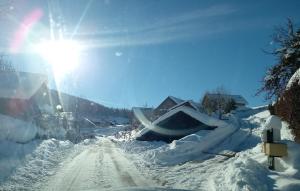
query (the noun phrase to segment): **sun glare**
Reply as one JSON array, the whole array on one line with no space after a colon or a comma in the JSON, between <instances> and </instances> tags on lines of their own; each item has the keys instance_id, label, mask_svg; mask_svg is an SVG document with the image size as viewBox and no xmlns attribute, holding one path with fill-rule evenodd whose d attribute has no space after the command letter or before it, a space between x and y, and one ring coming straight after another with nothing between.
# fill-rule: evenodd
<instances>
[{"instance_id":1,"label":"sun glare","mask_svg":"<svg viewBox=\"0 0 300 191\"><path fill-rule=\"evenodd\" d=\"M67 40L58 40L56 41L44 41L38 44L36 48L38 53L43 57L51 67L55 77L57 81L58 80L62 79L65 75L71 73L75 69L77 68L79 64L80 46L75 41Z\"/></svg>"}]
</instances>

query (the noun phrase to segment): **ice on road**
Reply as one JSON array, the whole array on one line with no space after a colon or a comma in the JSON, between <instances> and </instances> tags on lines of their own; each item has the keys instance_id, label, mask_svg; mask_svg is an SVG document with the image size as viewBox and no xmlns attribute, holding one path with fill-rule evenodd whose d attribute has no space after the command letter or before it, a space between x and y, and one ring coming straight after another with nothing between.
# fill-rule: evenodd
<instances>
[{"instance_id":1,"label":"ice on road","mask_svg":"<svg viewBox=\"0 0 300 191\"><path fill-rule=\"evenodd\" d=\"M82 190L113 190L118 188L139 186L140 187L146 187L153 186L153 183L149 180L143 177L132 163L126 159L124 155L119 148L116 147L114 143L107 139L102 138L99 142L91 145L74 158L66 160L62 168L52 177L50 179L42 190Z\"/></svg>"}]
</instances>

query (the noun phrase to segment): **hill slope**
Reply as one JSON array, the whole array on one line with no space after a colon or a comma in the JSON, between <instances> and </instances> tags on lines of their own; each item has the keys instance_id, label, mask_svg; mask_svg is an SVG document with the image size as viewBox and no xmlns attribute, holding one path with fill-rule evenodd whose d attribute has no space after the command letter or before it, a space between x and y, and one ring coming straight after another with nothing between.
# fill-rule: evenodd
<instances>
[{"instance_id":1,"label":"hill slope","mask_svg":"<svg viewBox=\"0 0 300 191\"><path fill-rule=\"evenodd\" d=\"M39 105L42 106L48 106L55 111L57 106L61 105L64 111L69 112L76 112L78 116L95 120L103 119L107 119L114 118L114 119L121 118L125 119L130 120L132 115L131 111L127 109L110 108L95 102L86 99L60 92L56 90L48 89L46 85L42 86L32 99Z\"/></svg>"}]
</instances>

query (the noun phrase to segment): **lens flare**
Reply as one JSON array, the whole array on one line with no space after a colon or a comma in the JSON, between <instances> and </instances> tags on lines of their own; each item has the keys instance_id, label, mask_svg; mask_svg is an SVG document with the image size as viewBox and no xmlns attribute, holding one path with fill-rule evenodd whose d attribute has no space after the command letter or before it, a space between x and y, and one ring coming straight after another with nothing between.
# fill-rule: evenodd
<instances>
[{"instance_id":1,"label":"lens flare","mask_svg":"<svg viewBox=\"0 0 300 191\"><path fill-rule=\"evenodd\" d=\"M79 65L80 53L81 49L78 43L74 41L68 40L53 40L51 41L44 41L40 43L36 46L36 50L45 60L51 67L55 77L57 81L58 80L62 79L65 75L70 73L74 71L78 66Z\"/></svg>"}]
</instances>

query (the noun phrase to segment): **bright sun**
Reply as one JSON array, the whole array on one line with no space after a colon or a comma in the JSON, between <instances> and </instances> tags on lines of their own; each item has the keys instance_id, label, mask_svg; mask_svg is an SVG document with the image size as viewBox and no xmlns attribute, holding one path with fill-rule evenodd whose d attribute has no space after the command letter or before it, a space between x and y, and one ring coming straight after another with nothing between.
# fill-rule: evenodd
<instances>
[{"instance_id":1,"label":"bright sun","mask_svg":"<svg viewBox=\"0 0 300 191\"><path fill-rule=\"evenodd\" d=\"M44 41L38 44L36 48L38 53L50 64L54 73L54 77L58 80L62 79L65 75L71 73L75 69L77 68L79 64L80 46L75 41L67 40L55 40L57 41L51 40L53 41Z\"/></svg>"}]
</instances>

